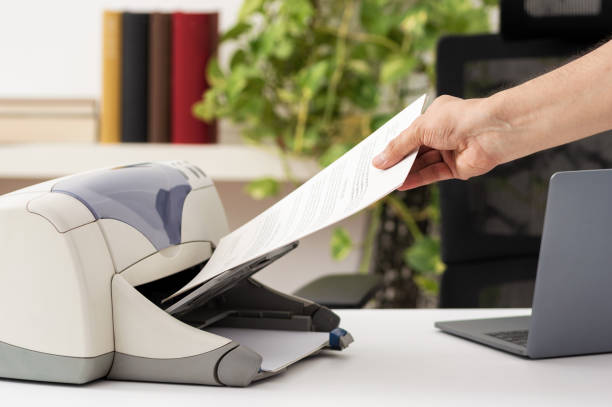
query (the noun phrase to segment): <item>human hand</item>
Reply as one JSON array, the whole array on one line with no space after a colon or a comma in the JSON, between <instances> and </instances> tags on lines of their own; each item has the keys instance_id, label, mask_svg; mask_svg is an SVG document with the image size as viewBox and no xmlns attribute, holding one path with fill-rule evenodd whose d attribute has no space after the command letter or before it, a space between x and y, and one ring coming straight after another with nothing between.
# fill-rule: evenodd
<instances>
[{"instance_id":1,"label":"human hand","mask_svg":"<svg viewBox=\"0 0 612 407\"><path fill-rule=\"evenodd\" d=\"M503 140L512 140L507 135L513 128L505 121L497 117L494 108L495 104L486 99L462 99L445 95L437 98L425 112L388 144L384 151L373 159L373 166L382 169L392 167L412 152L418 149L418 155L407 178L399 190L405 190L452 178L456 178L464 180L485 173L506 160L509 144Z\"/></svg>"}]
</instances>

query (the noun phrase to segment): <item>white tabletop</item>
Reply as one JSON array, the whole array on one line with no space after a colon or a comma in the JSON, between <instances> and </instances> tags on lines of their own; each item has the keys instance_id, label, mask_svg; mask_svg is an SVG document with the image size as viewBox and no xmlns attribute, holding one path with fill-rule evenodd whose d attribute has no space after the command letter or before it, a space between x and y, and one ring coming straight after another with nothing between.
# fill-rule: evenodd
<instances>
[{"instance_id":1,"label":"white tabletop","mask_svg":"<svg viewBox=\"0 0 612 407\"><path fill-rule=\"evenodd\" d=\"M292 366L281 375L254 384L247 388L235 388L106 381L102 380L82 386L57 385L7 380L0 380L0 399L3 405L34 404L44 406L56 405L115 406L119 405L180 407L187 406L346 406L418 406L499 405L529 406L533 405L572 406L610 405L612 401L612 354L552 359L533 361L514 356L439 332L433 326L434 321L443 320L528 314L528 310L358 310L338 312L344 321L340 324L354 335L356 341L343 352L327 351Z\"/></svg>"}]
</instances>

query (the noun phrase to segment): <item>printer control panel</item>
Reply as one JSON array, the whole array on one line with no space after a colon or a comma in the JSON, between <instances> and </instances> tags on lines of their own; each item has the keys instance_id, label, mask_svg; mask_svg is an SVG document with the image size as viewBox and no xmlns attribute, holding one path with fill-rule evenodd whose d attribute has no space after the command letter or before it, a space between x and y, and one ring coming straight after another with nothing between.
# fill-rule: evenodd
<instances>
[{"instance_id":1,"label":"printer control panel","mask_svg":"<svg viewBox=\"0 0 612 407\"><path fill-rule=\"evenodd\" d=\"M178 160L174 161L165 162L164 164L168 165L180 171L187 180L193 190L211 186L214 185L212 181L202 169L195 165L186 161L182 160Z\"/></svg>"}]
</instances>

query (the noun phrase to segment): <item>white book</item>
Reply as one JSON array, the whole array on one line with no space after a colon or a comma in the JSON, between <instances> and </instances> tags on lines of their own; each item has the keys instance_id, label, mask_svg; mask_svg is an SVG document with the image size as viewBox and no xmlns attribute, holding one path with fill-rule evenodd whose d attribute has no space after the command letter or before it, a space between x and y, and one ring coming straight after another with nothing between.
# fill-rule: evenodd
<instances>
[{"instance_id":1,"label":"white book","mask_svg":"<svg viewBox=\"0 0 612 407\"><path fill-rule=\"evenodd\" d=\"M97 141L98 129L98 119L96 103L94 100L67 99L63 100L41 99L0 99L0 143L65 142L80 142L93 143Z\"/></svg>"}]
</instances>

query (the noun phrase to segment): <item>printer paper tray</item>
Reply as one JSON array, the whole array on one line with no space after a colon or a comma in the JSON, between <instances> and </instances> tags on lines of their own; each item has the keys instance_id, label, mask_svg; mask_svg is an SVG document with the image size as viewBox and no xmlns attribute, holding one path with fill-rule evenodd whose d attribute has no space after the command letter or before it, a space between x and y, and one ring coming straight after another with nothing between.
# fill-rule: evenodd
<instances>
[{"instance_id":1,"label":"printer paper tray","mask_svg":"<svg viewBox=\"0 0 612 407\"><path fill-rule=\"evenodd\" d=\"M294 242L257 258L247 263L233 269L231 269L209 280L166 309L169 314L176 316L187 313L191 310L199 307L231 288L241 281L247 278L283 256L298 246L298 242ZM174 294L163 300L162 303L173 298L177 294Z\"/></svg>"},{"instance_id":2,"label":"printer paper tray","mask_svg":"<svg viewBox=\"0 0 612 407\"><path fill-rule=\"evenodd\" d=\"M205 330L207 331L228 338L254 351L262 356L261 370L267 372L277 372L302 359L317 352L322 349L329 346L329 340L330 334L326 332L294 331L255 329L212 327Z\"/></svg>"}]
</instances>

